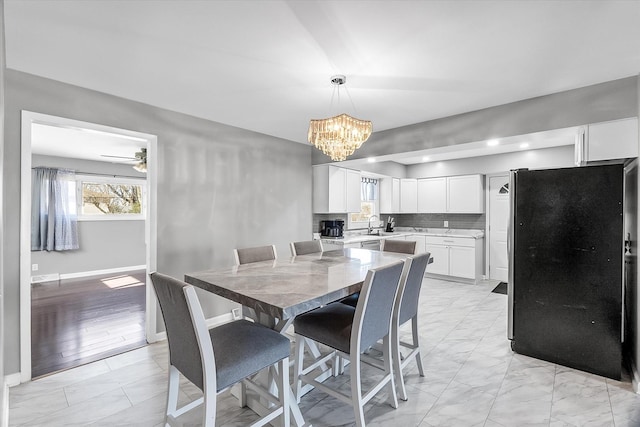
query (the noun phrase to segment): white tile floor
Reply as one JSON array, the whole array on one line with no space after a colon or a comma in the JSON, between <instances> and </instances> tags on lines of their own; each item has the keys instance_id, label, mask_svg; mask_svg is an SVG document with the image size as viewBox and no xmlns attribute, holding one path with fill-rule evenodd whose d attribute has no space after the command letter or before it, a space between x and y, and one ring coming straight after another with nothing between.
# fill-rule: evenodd
<instances>
[{"instance_id":1,"label":"white tile floor","mask_svg":"<svg viewBox=\"0 0 640 427\"><path fill-rule=\"evenodd\" d=\"M439 426L545 426L560 427L583 426L640 426L640 396L633 393L629 380L616 381L512 353L506 336L506 296L492 293L495 281L472 285L426 279L420 300L422 345L425 377L418 377L415 365L410 365L407 377L409 399L394 410L386 402L386 395L382 393L366 406L365 417L368 426ZM165 343L159 343L15 387L10 390L10 425L45 426L93 425L110 426L162 426L166 385L167 349ZM301 407L307 422L317 426L351 426L354 420L351 408L317 390L302 398ZM238 408L236 399L226 392L219 399L218 424L228 426L245 425L256 417L250 410ZM181 397L186 400L200 393L194 386L185 383L181 390ZM198 426L198 410L184 417L184 425ZM346 388L347 377L330 380Z\"/></svg>"}]
</instances>

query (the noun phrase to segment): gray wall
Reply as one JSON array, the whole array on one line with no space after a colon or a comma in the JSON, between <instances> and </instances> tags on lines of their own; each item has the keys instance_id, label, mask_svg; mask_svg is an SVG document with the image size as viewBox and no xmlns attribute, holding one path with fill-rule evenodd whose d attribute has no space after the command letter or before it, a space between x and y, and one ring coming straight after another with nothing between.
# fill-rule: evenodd
<instances>
[{"instance_id":1,"label":"gray wall","mask_svg":"<svg viewBox=\"0 0 640 427\"><path fill-rule=\"evenodd\" d=\"M78 227L80 250L58 252L36 251L31 251L31 264L38 264L39 268L33 275L78 273L140 265L146 264L145 251L145 220L120 220L102 221L78 221ZM147 179L145 175L137 172L131 166L127 165L48 156L32 155L32 166L56 167L73 169L78 173L95 173L125 176L135 176Z\"/></svg>"},{"instance_id":2,"label":"gray wall","mask_svg":"<svg viewBox=\"0 0 640 427\"><path fill-rule=\"evenodd\" d=\"M406 174L408 178L422 178L471 174L489 174L507 172L512 169L525 168L533 169L537 168L570 167L574 166L574 145L569 145L542 149L521 151L488 156L484 156L418 164L408 165Z\"/></svg>"},{"instance_id":3,"label":"gray wall","mask_svg":"<svg viewBox=\"0 0 640 427\"><path fill-rule=\"evenodd\" d=\"M312 173L310 147L143 104L12 70L6 70L6 97L4 178L5 206L13 207L4 210L6 230L2 253L6 268L3 273L5 284L5 375L19 371L19 215L20 189L20 110L26 110L158 135L158 186L157 205L158 271L181 278L187 272L232 264L232 248L275 243L280 254L288 254L288 241L308 239L311 232L311 183ZM224 313L236 306L223 299L207 295L203 303L207 316Z\"/></svg>"},{"instance_id":4,"label":"gray wall","mask_svg":"<svg viewBox=\"0 0 640 427\"><path fill-rule=\"evenodd\" d=\"M409 126L373 133L367 142L349 158L354 159L362 159L373 156L409 152L419 150L531 133L623 118L638 116L637 87L638 75L626 78L573 90L530 99L421 123ZM313 164L329 163L330 159L318 150L313 150Z\"/></svg>"}]
</instances>

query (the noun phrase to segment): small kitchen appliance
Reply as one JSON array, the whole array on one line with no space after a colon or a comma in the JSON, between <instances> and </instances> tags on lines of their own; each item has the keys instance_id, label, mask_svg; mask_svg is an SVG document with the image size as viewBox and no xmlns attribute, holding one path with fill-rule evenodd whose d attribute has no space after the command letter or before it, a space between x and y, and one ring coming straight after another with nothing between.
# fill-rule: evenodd
<instances>
[{"instance_id":1,"label":"small kitchen appliance","mask_svg":"<svg viewBox=\"0 0 640 427\"><path fill-rule=\"evenodd\" d=\"M343 238L344 221L342 220L325 220L321 222L321 237Z\"/></svg>"}]
</instances>

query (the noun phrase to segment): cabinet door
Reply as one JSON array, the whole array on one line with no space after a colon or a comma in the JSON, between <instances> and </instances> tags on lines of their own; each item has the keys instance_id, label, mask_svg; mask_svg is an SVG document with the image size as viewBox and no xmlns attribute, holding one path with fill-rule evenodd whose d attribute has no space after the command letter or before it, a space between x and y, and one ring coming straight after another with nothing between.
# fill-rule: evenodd
<instances>
[{"instance_id":1,"label":"cabinet door","mask_svg":"<svg viewBox=\"0 0 640 427\"><path fill-rule=\"evenodd\" d=\"M346 212L361 212L361 175L359 171L347 169L346 172L346 207L345 205Z\"/></svg>"},{"instance_id":2,"label":"cabinet door","mask_svg":"<svg viewBox=\"0 0 640 427\"><path fill-rule=\"evenodd\" d=\"M450 275L464 278L475 279L475 248L471 247L449 246L449 265Z\"/></svg>"},{"instance_id":3,"label":"cabinet door","mask_svg":"<svg viewBox=\"0 0 640 427\"><path fill-rule=\"evenodd\" d=\"M426 272L429 273L444 275L449 275L449 249L447 246L439 245L433 245L431 244L426 246L426 252L430 252L431 256L433 259L433 263L427 265Z\"/></svg>"},{"instance_id":4,"label":"cabinet door","mask_svg":"<svg viewBox=\"0 0 640 427\"><path fill-rule=\"evenodd\" d=\"M345 213L347 208L346 201L347 195L346 191L347 177L347 173L346 169L330 166L328 176L329 182L328 195L329 207L328 211L331 213Z\"/></svg>"},{"instance_id":5,"label":"cabinet door","mask_svg":"<svg viewBox=\"0 0 640 427\"><path fill-rule=\"evenodd\" d=\"M379 182L380 213L398 213L400 209L400 179L396 178L382 178Z\"/></svg>"},{"instance_id":6,"label":"cabinet door","mask_svg":"<svg viewBox=\"0 0 640 427\"><path fill-rule=\"evenodd\" d=\"M447 181L446 177L442 177L438 178L418 179L418 193L417 208L419 213L445 213L447 210Z\"/></svg>"},{"instance_id":7,"label":"cabinet door","mask_svg":"<svg viewBox=\"0 0 640 427\"><path fill-rule=\"evenodd\" d=\"M400 212L405 213L417 213L417 179L400 179Z\"/></svg>"},{"instance_id":8,"label":"cabinet door","mask_svg":"<svg viewBox=\"0 0 640 427\"><path fill-rule=\"evenodd\" d=\"M448 207L447 211L453 213L484 213L484 187L483 183L484 175L466 175L464 176L455 176L447 178Z\"/></svg>"},{"instance_id":9,"label":"cabinet door","mask_svg":"<svg viewBox=\"0 0 640 427\"><path fill-rule=\"evenodd\" d=\"M423 235L411 235L406 237L406 240L413 241L417 242L416 243L415 253L417 254L426 252L425 236Z\"/></svg>"},{"instance_id":10,"label":"cabinet door","mask_svg":"<svg viewBox=\"0 0 640 427\"><path fill-rule=\"evenodd\" d=\"M400 179L396 178L392 178L392 213L396 213L400 212Z\"/></svg>"},{"instance_id":11,"label":"cabinet door","mask_svg":"<svg viewBox=\"0 0 640 427\"><path fill-rule=\"evenodd\" d=\"M588 126L587 145L587 161L593 161L628 158L638 157L638 118L630 118L621 120L592 124Z\"/></svg>"}]
</instances>

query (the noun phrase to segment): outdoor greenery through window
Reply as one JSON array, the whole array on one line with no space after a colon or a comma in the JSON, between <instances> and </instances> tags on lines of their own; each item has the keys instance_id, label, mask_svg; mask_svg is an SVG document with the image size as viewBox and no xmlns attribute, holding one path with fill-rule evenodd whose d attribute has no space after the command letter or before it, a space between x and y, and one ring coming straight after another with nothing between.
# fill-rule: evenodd
<instances>
[{"instance_id":1,"label":"outdoor greenery through window","mask_svg":"<svg viewBox=\"0 0 640 427\"><path fill-rule=\"evenodd\" d=\"M370 216L375 215L375 202L369 201L361 201L361 208L360 212L356 213L351 213L351 222L368 222Z\"/></svg>"},{"instance_id":2,"label":"outdoor greenery through window","mask_svg":"<svg viewBox=\"0 0 640 427\"><path fill-rule=\"evenodd\" d=\"M373 215L378 215L379 206L378 203L378 187L377 189L378 180L373 178L363 177L361 184L361 207L360 212L354 213L350 213L348 216L348 228L351 229L364 228L368 226L369 222L369 218Z\"/></svg>"},{"instance_id":3,"label":"outdoor greenery through window","mask_svg":"<svg viewBox=\"0 0 640 427\"><path fill-rule=\"evenodd\" d=\"M121 178L98 178L92 177L80 179L78 187L80 193L78 198L79 202L79 213L81 219L144 219L144 182L138 182Z\"/></svg>"}]
</instances>

